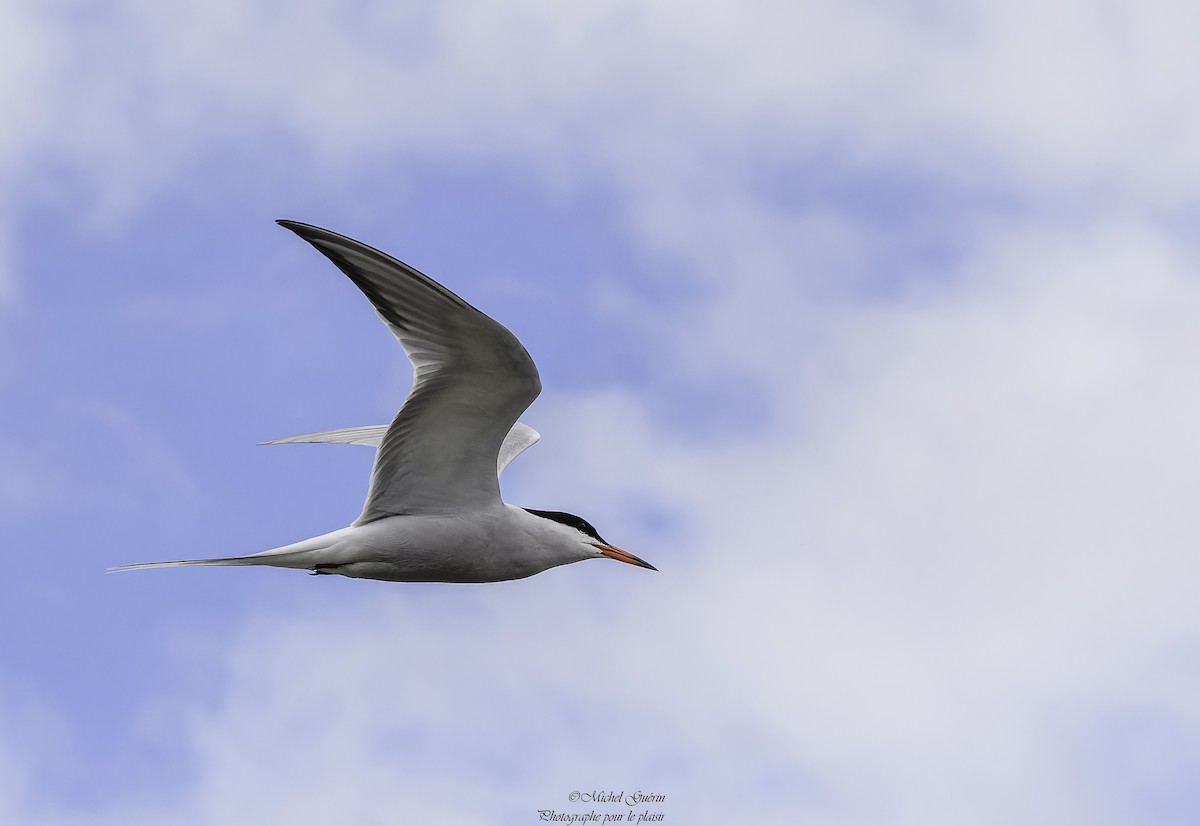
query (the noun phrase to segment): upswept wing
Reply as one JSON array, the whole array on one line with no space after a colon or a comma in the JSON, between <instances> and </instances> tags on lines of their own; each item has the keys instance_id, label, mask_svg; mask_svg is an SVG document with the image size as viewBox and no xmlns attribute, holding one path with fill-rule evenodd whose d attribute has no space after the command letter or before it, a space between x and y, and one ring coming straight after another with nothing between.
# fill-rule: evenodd
<instances>
[{"instance_id":1,"label":"upswept wing","mask_svg":"<svg viewBox=\"0 0 1200 826\"><path fill-rule=\"evenodd\" d=\"M309 443L353 444L380 447L388 429L388 425L372 425L315 432L283 437L260 443L266 445ZM521 422L516 422L505 437L498 454L496 471L498 478L511 461L540 439L540 435L537 431Z\"/></svg>"},{"instance_id":2,"label":"upswept wing","mask_svg":"<svg viewBox=\"0 0 1200 826\"><path fill-rule=\"evenodd\" d=\"M497 459L497 473L498 477L511 462L528 448L540 440L540 434L531 427L518 421L510 430L502 444Z\"/></svg>"},{"instance_id":3,"label":"upswept wing","mask_svg":"<svg viewBox=\"0 0 1200 826\"><path fill-rule=\"evenodd\" d=\"M324 229L292 221L278 221L322 252L356 284L399 340L415 369L411 392L385 433L375 459L367 500L356 526L390 515L451 513L494 507L500 500L496 469L498 456L506 435L540 391L540 379L530 356L511 332L420 272L365 244Z\"/></svg>"}]
</instances>

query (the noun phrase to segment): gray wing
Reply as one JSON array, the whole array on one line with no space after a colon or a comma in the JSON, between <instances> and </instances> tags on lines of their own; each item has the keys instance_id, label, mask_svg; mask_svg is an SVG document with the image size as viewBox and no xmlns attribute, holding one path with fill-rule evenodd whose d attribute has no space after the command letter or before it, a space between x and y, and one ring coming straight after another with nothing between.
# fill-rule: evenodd
<instances>
[{"instance_id":1,"label":"gray wing","mask_svg":"<svg viewBox=\"0 0 1200 826\"><path fill-rule=\"evenodd\" d=\"M266 445L309 443L353 444L380 447L388 429L388 425L371 425L300 434L266 441L259 444ZM516 422L505 437L498 454L496 471L498 477L513 459L541 439L537 431L521 422Z\"/></svg>"},{"instance_id":2,"label":"gray wing","mask_svg":"<svg viewBox=\"0 0 1200 826\"><path fill-rule=\"evenodd\" d=\"M496 468L501 445L519 416L540 393L540 377L526 350L508 330L417 270L371 247L330 231L294 221L278 222L309 242L344 272L367 297L403 347L414 367L413 388L384 435L376 456L366 503L356 525L397 514L452 513L495 506L500 500Z\"/></svg>"}]
</instances>

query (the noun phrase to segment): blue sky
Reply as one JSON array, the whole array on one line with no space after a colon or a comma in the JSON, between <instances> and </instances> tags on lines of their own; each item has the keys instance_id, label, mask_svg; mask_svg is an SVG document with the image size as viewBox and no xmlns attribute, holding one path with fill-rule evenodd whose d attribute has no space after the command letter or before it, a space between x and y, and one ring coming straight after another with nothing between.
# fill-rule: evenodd
<instances>
[{"instance_id":1,"label":"blue sky","mask_svg":"<svg viewBox=\"0 0 1200 826\"><path fill-rule=\"evenodd\" d=\"M70 4L0 3L0 399L0 523L6 535L0 615L0 821L26 824L535 823L538 810L587 811L566 800L572 789L665 793L664 822L975 823L1183 823L1195 820L1200 747L1196 525L1200 253L1195 242L1200 152L1195 10L1186 4L684 3L215 2L199 6L120 0L99 11ZM109 564L259 551L342 526L358 515L372 455L365 448L255 445L286 433L387 421L411 378L399 349L350 282L272 220L287 217L329 227L377 246L424 270L514 330L538 363L546 390L524 417L544 438L504 475L510 502L583 514L608 538L660 567L658 574L594 562L490 587L366 583L278 571L190 570L103 576Z\"/></svg>"}]
</instances>

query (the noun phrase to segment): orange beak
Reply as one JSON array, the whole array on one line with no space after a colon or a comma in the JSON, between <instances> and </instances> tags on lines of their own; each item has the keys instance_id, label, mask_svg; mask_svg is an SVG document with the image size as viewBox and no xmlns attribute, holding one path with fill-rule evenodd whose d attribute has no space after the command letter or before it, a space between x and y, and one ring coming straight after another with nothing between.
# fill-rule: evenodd
<instances>
[{"instance_id":1,"label":"orange beak","mask_svg":"<svg viewBox=\"0 0 1200 826\"><path fill-rule=\"evenodd\" d=\"M622 562L635 565L657 571L658 569L643 560L624 550L617 547L605 544L590 543L595 547L606 557Z\"/></svg>"}]
</instances>

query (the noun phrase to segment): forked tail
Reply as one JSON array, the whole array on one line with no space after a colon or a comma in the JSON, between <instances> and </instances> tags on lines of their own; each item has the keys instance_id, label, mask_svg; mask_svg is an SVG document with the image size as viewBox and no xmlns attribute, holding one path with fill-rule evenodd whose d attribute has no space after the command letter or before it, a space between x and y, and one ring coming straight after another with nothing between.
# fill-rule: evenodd
<instances>
[{"instance_id":1,"label":"forked tail","mask_svg":"<svg viewBox=\"0 0 1200 826\"><path fill-rule=\"evenodd\" d=\"M106 573L153 568L195 566L265 566L302 569L313 569L316 565L334 562L332 555L336 545L350 529L348 528L289 545L249 555L203 559L139 563L110 567L106 569Z\"/></svg>"}]
</instances>

